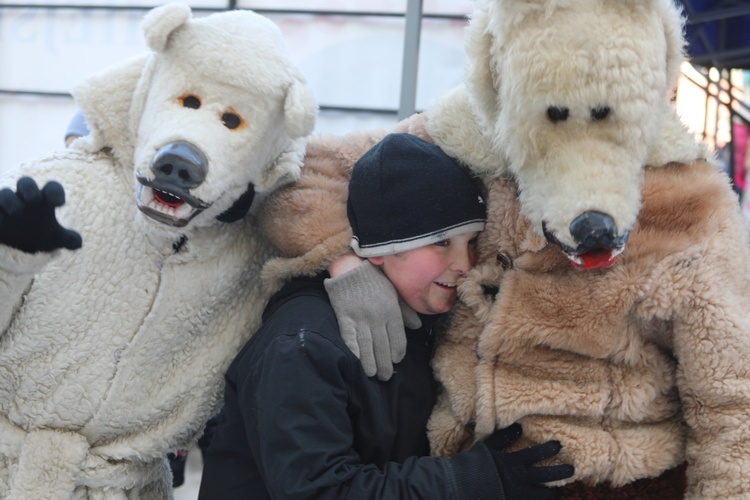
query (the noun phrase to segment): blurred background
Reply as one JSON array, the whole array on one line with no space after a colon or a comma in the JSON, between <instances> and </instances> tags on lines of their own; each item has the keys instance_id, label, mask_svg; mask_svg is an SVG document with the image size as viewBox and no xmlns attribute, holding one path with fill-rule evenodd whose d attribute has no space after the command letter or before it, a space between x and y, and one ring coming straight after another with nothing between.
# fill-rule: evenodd
<instances>
[{"instance_id":1,"label":"blurred background","mask_svg":"<svg viewBox=\"0 0 750 500\"><path fill-rule=\"evenodd\" d=\"M322 108L316 131L342 133L369 128L389 128L400 119L428 108L433 101L461 82L464 61L463 32L474 3L470 0L198 0L189 2L196 17L228 9L252 9L269 17L280 26L294 59L301 68ZM146 50L139 25L145 12L165 2L142 0L94 0L64 1L0 2L0 174L9 173L22 162L64 147L64 132L77 107L69 93L80 78ZM747 90L750 85L750 0L679 0L686 12L689 63L685 64L674 104L686 125L715 153L732 180L750 221L750 202L745 195L748 168L747 141L750 119ZM176 490L178 500L196 498L200 469L200 453L189 453L186 483Z\"/></svg>"},{"instance_id":2,"label":"blurred background","mask_svg":"<svg viewBox=\"0 0 750 500\"><path fill-rule=\"evenodd\" d=\"M323 132L345 132L366 128L390 127L399 119L428 106L430 102L460 82L464 57L462 41L466 18L472 7L470 0L426 0L408 5L406 0L247 0L241 1L199 0L186 3L192 7L195 17L233 8L252 9L267 16L281 27L293 57L301 68L321 105L321 113L317 130ZM146 50L139 25L146 11L165 2L142 0L98 0L73 3L53 0L48 2L0 3L0 170L5 170L36 156L63 147L64 128L77 107L69 94L76 83L85 76Z\"/></svg>"},{"instance_id":3,"label":"blurred background","mask_svg":"<svg viewBox=\"0 0 750 500\"><path fill-rule=\"evenodd\" d=\"M470 0L198 0L188 2L197 17L226 9L252 9L269 17L281 27L293 56L307 78L322 108L317 131L342 133L365 128L390 127L399 119L428 107L432 101L461 82L463 63L463 31L474 3ZM139 22L146 11L165 2L151 0L39 0L28 2L0 2L0 173L25 161L63 146L63 133L77 106L69 95L74 85L85 76L145 50ZM745 138L750 117L744 91L750 82L746 68L750 68L750 0L680 0L688 17L688 50L692 64L685 65L676 103L679 113L699 138L721 157L740 190L744 187Z\"/></svg>"}]
</instances>

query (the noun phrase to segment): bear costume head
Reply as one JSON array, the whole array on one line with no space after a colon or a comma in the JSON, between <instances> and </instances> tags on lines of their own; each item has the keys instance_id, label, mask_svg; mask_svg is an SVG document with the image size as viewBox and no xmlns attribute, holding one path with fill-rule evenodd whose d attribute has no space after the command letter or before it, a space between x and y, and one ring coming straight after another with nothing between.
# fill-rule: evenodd
<instances>
[{"instance_id":1,"label":"bear costume head","mask_svg":"<svg viewBox=\"0 0 750 500\"><path fill-rule=\"evenodd\" d=\"M121 164L132 165L137 183L137 203L143 213L158 224L158 231L165 231L162 223L177 227L182 234L192 228L215 225L216 221L231 222L245 215L256 192L266 192L297 177L305 146L304 137L313 130L317 107L297 67L291 62L278 27L267 18L249 11L234 11L192 20L190 7L180 4L170 4L150 11L144 18L143 27L150 53L127 62L118 68L93 77L78 86L75 93L92 131L86 149L95 150L108 146Z\"/></svg>"},{"instance_id":2,"label":"bear costume head","mask_svg":"<svg viewBox=\"0 0 750 500\"><path fill-rule=\"evenodd\" d=\"M465 99L469 101L474 123L454 122L450 126L471 128L469 145L480 147L469 155L482 158L471 167L486 178L511 174L518 184L523 213L532 222L536 231L556 243L577 268L590 269L611 266L623 250L639 210L644 166L661 164L651 162L667 144L675 128L682 128L674 116L671 101L683 59L682 21L680 12L671 0L576 0L565 2L554 0L479 0L466 33L467 66ZM456 144L458 157L466 157L467 147ZM435 137L444 136L448 131L427 129ZM455 96L449 96L448 103L455 104Z\"/></svg>"}]
</instances>

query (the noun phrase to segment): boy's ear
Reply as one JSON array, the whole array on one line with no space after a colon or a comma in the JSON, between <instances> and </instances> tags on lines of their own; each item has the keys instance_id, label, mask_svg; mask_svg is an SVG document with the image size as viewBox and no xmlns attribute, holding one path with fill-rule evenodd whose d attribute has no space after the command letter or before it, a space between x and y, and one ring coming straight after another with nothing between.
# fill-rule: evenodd
<instances>
[{"instance_id":1,"label":"boy's ear","mask_svg":"<svg viewBox=\"0 0 750 500\"><path fill-rule=\"evenodd\" d=\"M367 258L371 264L378 266L382 265L384 261L384 257L382 256L378 256L380 257L369 257Z\"/></svg>"}]
</instances>

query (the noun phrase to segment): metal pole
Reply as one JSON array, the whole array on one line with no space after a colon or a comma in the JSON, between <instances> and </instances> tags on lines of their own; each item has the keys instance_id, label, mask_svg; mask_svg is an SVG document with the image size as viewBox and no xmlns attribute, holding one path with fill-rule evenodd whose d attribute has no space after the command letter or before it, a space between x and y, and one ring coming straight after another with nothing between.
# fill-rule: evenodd
<instances>
[{"instance_id":1,"label":"metal pole","mask_svg":"<svg viewBox=\"0 0 750 500\"><path fill-rule=\"evenodd\" d=\"M416 109L416 92L418 68L420 37L422 17L422 0L408 0L405 21L405 34L399 111L397 115L399 121L413 114Z\"/></svg>"}]
</instances>

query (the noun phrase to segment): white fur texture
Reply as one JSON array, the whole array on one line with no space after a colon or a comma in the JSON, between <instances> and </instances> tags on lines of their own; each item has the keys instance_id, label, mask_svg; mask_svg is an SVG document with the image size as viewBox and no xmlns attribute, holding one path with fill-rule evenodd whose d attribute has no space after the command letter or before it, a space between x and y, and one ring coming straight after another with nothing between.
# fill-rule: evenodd
<instances>
[{"instance_id":1,"label":"white fur texture","mask_svg":"<svg viewBox=\"0 0 750 500\"><path fill-rule=\"evenodd\" d=\"M557 439L564 445L557 460L573 464L583 485L626 487L640 478L654 479L687 460L687 499L747 498L750 491L750 372L746 361L750 352L750 247L727 176L706 161L707 151L683 126L669 102L682 56L681 17L671 0L479 0L466 37L469 62L466 85L452 91L425 112L404 120L392 131L411 133L432 141L481 176L487 189L488 221L477 245L478 266L459 287L459 300L439 341L432 365L443 389L428 427L433 455L450 456L459 453L473 433L481 437L520 419L525 432L517 447ZM324 136L310 141L301 180L273 194L264 206L262 226L274 228L273 241L293 258L264 269L281 277L294 265L311 273L324 258L345 252L350 238L345 206L347 181L351 166L371 145L361 132L333 140ZM580 271L540 233L543 220L564 240L571 217L584 208L610 211L622 232L639 216L625 251L611 268ZM569 118L554 123L546 117L549 106L567 107ZM609 105L610 114L593 121L590 109ZM682 485L667 476L663 482L679 491Z\"/></svg>"},{"instance_id":2,"label":"white fur texture","mask_svg":"<svg viewBox=\"0 0 750 500\"><path fill-rule=\"evenodd\" d=\"M252 216L229 224L215 220L253 184L261 192L298 177L306 136L314 125L316 106L297 69L290 61L277 26L251 11L234 11L192 20L186 6L168 5L149 12L143 25L151 52L96 75L80 85L75 94L91 128L91 135L78 141L73 148L21 166L20 173L33 177L41 187L49 180L58 180L66 190L67 204L57 211L61 224L82 233L82 249L31 255L6 247L0 249L0 498L35 498L160 499L171 497L170 477L164 459L166 452L187 446L200 432L204 423L218 407L225 370L235 353L259 324L261 311L271 291L261 284L260 266L276 252L259 234ZM150 178L150 158L161 145L174 140L190 141L204 152L209 164L206 179L193 193L211 206L179 229L150 219L137 210L135 172ZM243 117L243 126L231 130L222 123L222 115L230 111ZM181 106L181 96L196 95L202 103L198 109ZM15 189L15 179L5 179L1 185Z\"/></svg>"},{"instance_id":3,"label":"white fur texture","mask_svg":"<svg viewBox=\"0 0 750 500\"><path fill-rule=\"evenodd\" d=\"M682 18L671 0L631 0L619 2L604 0L479 0L466 34L466 47L469 57L465 90L460 88L431 110L427 129L437 142L486 177L511 175L518 181L523 212L540 233L543 221L562 243L577 247L569 231L570 223L584 211L592 210L611 215L621 235L634 227L639 209L643 167L661 165L650 160L672 155L690 161L707 156L677 119L669 101L683 60ZM549 107L568 109L568 119L554 123L546 114ZM611 111L603 120L592 119L592 111L606 107Z\"/></svg>"}]
</instances>

